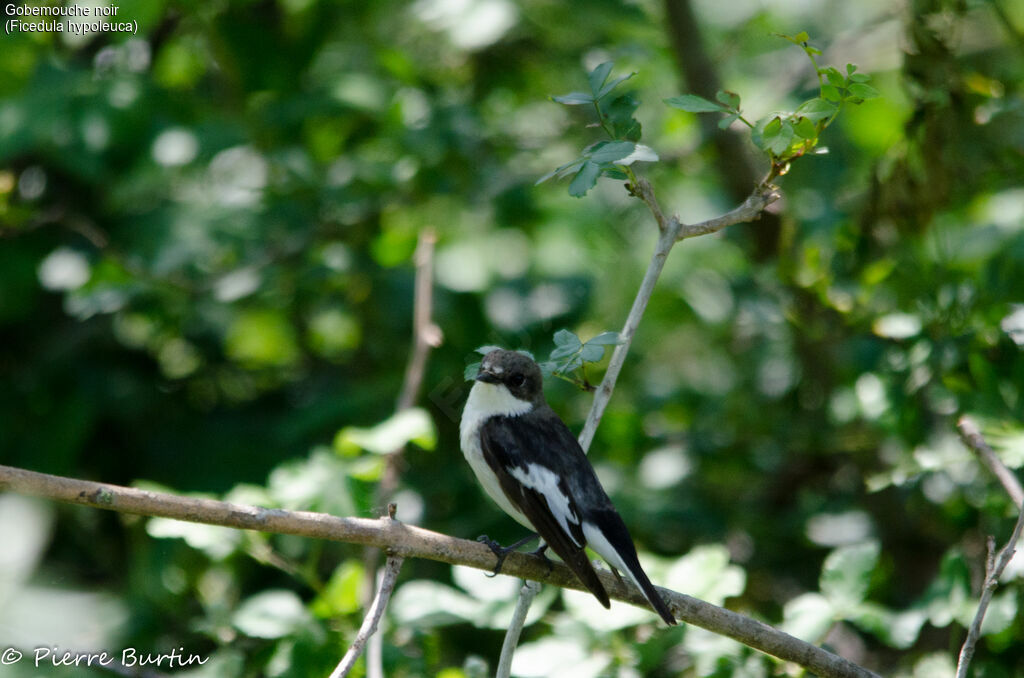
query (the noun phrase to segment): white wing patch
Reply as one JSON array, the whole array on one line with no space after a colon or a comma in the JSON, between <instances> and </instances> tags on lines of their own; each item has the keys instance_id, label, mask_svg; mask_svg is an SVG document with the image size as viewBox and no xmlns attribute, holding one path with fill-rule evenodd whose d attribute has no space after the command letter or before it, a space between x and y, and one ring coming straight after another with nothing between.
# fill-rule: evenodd
<instances>
[{"instance_id":1,"label":"white wing patch","mask_svg":"<svg viewBox=\"0 0 1024 678\"><path fill-rule=\"evenodd\" d=\"M584 546L573 534L569 527L570 522L579 526L579 519L570 506L570 498L558 487L559 477L555 472L537 464L528 464L526 468L518 467L508 467L507 471L517 480L526 487L540 493L545 499L549 509L558 522L566 536L575 544L580 547Z\"/></svg>"}]
</instances>

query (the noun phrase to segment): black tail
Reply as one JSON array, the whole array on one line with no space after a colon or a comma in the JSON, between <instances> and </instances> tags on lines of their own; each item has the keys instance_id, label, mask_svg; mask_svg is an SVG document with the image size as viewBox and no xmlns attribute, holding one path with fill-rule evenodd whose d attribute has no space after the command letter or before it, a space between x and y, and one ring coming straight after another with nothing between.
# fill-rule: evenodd
<instances>
[{"instance_id":1,"label":"black tail","mask_svg":"<svg viewBox=\"0 0 1024 678\"><path fill-rule=\"evenodd\" d=\"M596 551L615 568L624 572L639 588L654 610L670 626L678 623L668 606L652 584L640 565L635 547L624 522L614 509L592 513L593 523L584 522L583 528L588 537L588 545Z\"/></svg>"},{"instance_id":2,"label":"black tail","mask_svg":"<svg viewBox=\"0 0 1024 678\"><path fill-rule=\"evenodd\" d=\"M626 571L642 591L645 597L654 609L668 625L672 626L678 623L668 606L640 566L638 560L634 556L635 570Z\"/></svg>"},{"instance_id":3,"label":"black tail","mask_svg":"<svg viewBox=\"0 0 1024 678\"><path fill-rule=\"evenodd\" d=\"M587 556L585 550L576 548L570 544L546 542L576 575L584 586L594 595L605 608L610 608L610 601L607 593L597 574Z\"/></svg>"}]
</instances>

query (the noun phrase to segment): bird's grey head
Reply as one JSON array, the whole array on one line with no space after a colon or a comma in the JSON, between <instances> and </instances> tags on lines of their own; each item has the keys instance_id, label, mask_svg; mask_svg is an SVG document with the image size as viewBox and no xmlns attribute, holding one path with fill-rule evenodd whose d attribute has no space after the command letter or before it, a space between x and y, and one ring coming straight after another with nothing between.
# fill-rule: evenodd
<instances>
[{"instance_id":1,"label":"bird's grey head","mask_svg":"<svg viewBox=\"0 0 1024 678\"><path fill-rule=\"evenodd\" d=\"M525 354L509 350L497 349L485 355L475 380L485 383L504 386L517 399L537 404L543 403L543 378L539 367L536 362Z\"/></svg>"}]
</instances>

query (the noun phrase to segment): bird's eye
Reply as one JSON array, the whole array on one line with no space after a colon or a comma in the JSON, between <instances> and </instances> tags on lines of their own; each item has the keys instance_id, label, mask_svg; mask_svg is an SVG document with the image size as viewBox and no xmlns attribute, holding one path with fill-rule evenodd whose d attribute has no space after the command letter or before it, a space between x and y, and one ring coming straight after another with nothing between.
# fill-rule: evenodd
<instances>
[{"instance_id":1,"label":"bird's eye","mask_svg":"<svg viewBox=\"0 0 1024 678\"><path fill-rule=\"evenodd\" d=\"M523 385L525 381L525 376L521 374L515 374L509 379L510 384L514 387L519 387Z\"/></svg>"}]
</instances>

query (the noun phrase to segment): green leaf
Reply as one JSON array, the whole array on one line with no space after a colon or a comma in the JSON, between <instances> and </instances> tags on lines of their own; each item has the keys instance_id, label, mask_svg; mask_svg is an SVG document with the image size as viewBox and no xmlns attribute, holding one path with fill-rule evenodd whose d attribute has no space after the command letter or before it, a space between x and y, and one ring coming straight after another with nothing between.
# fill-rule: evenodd
<instances>
[{"instance_id":1,"label":"green leaf","mask_svg":"<svg viewBox=\"0 0 1024 678\"><path fill-rule=\"evenodd\" d=\"M566 95L553 96L551 100L566 105L577 105L590 104L594 103L595 99L592 95L580 92L573 92Z\"/></svg>"},{"instance_id":2,"label":"green leaf","mask_svg":"<svg viewBox=\"0 0 1024 678\"><path fill-rule=\"evenodd\" d=\"M600 64L591 71L588 75L588 80L590 87L595 99L600 98L599 92L609 76L614 64L613 62L609 61Z\"/></svg>"},{"instance_id":3,"label":"green leaf","mask_svg":"<svg viewBox=\"0 0 1024 678\"><path fill-rule=\"evenodd\" d=\"M599 361L603 358L605 351L605 347L600 345L584 344L580 352L580 359L584 362L594 363Z\"/></svg>"},{"instance_id":4,"label":"green leaf","mask_svg":"<svg viewBox=\"0 0 1024 678\"><path fill-rule=\"evenodd\" d=\"M855 64L849 63L846 66L846 70L848 75L852 76L852 74L856 71L858 67Z\"/></svg>"},{"instance_id":5,"label":"green leaf","mask_svg":"<svg viewBox=\"0 0 1024 678\"><path fill-rule=\"evenodd\" d=\"M582 342L576 334L567 329L559 329L553 336L553 340L556 346L573 346L576 351L582 344Z\"/></svg>"},{"instance_id":6,"label":"green leaf","mask_svg":"<svg viewBox=\"0 0 1024 678\"><path fill-rule=\"evenodd\" d=\"M464 379L467 381L471 381L475 380L480 368L481 362L477 361L469 364L464 368Z\"/></svg>"},{"instance_id":7,"label":"green leaf","mask_svg":"<svg viewBox=\"0 0 1024 678\"><path fill-rule=\"evenodd\" d=\"M821 71L826 77L829 83L838 88L844 88L846 85L846 80L842 74L834 67L829 67L821 69Z\"/></svg>"},{"instance_id":8,"label":"green leaf","mask_svg":"<svg viewBox=\"0 0 1024 678\"><path fill-rule=\"evenodd\" d=\"M577 171L580 166L585 162L585 158L578 158L563 165L539 178L534 185L538 185L541 183L554 176L558 176L560 178L570 173Z\"/></svg>"},{"instance_id":9,"label":"green leaf","mask_svg":"<svg viewBox=\"0 0 1024 678\"><path fill-rule=\"evenodd\" d=\"M792 38L795 42L802 43L809 41L809 34L805 31L801 31L796 35Z\"/></svg>"},{"instance_id":10,"label":"green leaf","mask_svg":"<svg viewBox=\"0 0 1024 678\"><path fill-rule=\"evenodd\" d=\"M421 408L410 408L397 413L372 428L345 427L335 436L334 447L339 453L346 455L361 449L378 454L388 454L411 442L425 449L432 450L436 446L437 434L432 420L427 412Z\"/></svg>"},{"instance_id":11,"label":"green leaf","mask_svg":"<svg viewBox=\"0 0 1024 678\"><path fill-rule=\"evenodd\" d=\"M631 141L638 141L641 137L641 125L633 116L640 103L632 94L624 94L611 101L604 109L608 120L612 124L614 135L617 139L623 139Z\"/></svg>"},{"instance_id":12,"label":"green leaf","mask_svg":"<svg viewBox=\"0 0 1024 678\"><path fill-rule=\"evenodd\" d=\"M697 95L690 94L686 94L662 100L668 105L674 108L694 113L707 112L729 112L729 109L717 103L712 102Z\"/></svg>"},{"instance_id":13,"label":"green leaf","mask_svg":"<svg viewBox=\"0 0 1024 678\"><path fill-rule=\"evenodd\" d=\"M495 350L500 350L503 348L501 346L493 345L483 345L477 348L473 351L481 355L486 355L491 352Z\"/></svg>"},{"instance_id":14,"label":"green leaf","mask_svg":"<svg viewBox=\"0 0 1024 678\"><path fill-rule=\"evenodd\" d=\"M556 371L564 374L575 370L582 366L582 359L578 353L573 355L559 366Z\"/></svg>"},{"instance_id":15,"label":"green leaf","mask_svg":"<svg viewBox=\"0 0 1024 678\"><path fill-rule=\"evenodd\" d=\"M867 74L861 73L854 73L849 75L848 80L852 83L865 83L871 80L871 76Z\"/></svg>"},{"instance_id":16,"label":"green leaf","mask_svg":"<svg viewBox=\"0 0 1024 678\"><path fill-rule=\"evenodd\" d=\"M718 127L723 130L729 127L740 117L740 113L736 113L728 115L718 122Z\"/></svg>"},{"instance_id":17,"label":"green leaf","mask_svg":"<svg viewBox=\"0 0 1024 678\"><path fill-rule=\"evenodd\" d=\"M575 348L567 346L562 346L554 349L549 356L552 360L556 361L574 354L580 350L580 346Z\"/></svg>"},{"instance_id":18,"label":"green leaf","mask_svg":"<svg viewBox=\"0 0 1024 678\"><path fill-rule=\"evenodd\" d=\"M636 162L657 162L660 158L653 149L643 144L635 144L634 150L627 156L615 162L619 165L628 166Z\"/></svg>"},{"instance_id":19,"label":"green leaf","mask_svg":"<svg viewBox=\"0 0 1024 678\"><path fill-rule=\"evenodd\" d=\"M730 109L738 111L739 109L741 100L739 95L733 92L725 90L719 90L716 95L716 99Z\"/></svg>"},{"instance_id":20,"label":"green leaf","mask_svg":"<svg viewBox=\"0 0 1024 678\"><path fill-rule=\"evenodd\" d=\"M364 577L364 566L357 560L346 560L337 567L327 583L310 605L311 611L318 617L325 619L340 615L350 614L359 610L361 606L361 593Z\"/></svg>"},{"instance_id":21,"label":"green leaf","mask_svg":"<svg viewBox=\"0 0 1024 678\"><path fill-rule=\"evenodd\" d=\"M853 610L866 596L872 573L877 565L880 549L879 544L874 541L854 545L841 547L835 550L826 558L822 571L819 584L821 592L830 602L836 611L844 615Z\"/></svg>"},{"instance_id":22,"label":"green leaf","mask_svg":"<svg viewBox=\"0 0 1024 678\"><path fill-rule=\"evenodd\" d=\"M232 624L242 633L255 638L282 638L296 631L310 621L309 615L299 597L294 592L286 590L271 590L257 594L242 602L238 609L232 616Z\"/></svg>"},{"instance_id":23,"label":"green leaf","mask_svg":"<svg viewBox=\"0 0 1024 678\"><path fill-rule=\"evenodd\" d=\"M623 342L622 341L618 332L610 331L606 331L592 338L586 342L586 344L599 345L617 345Z\"/></svg>"},{"instance_id":24,"label":"green leaf","mask_svg":"<svg viewBox=\"0 0 1024 678\"><path fill-rule=\"evenodd\" d=\"M554 334L554 341L556 348L550 353L550 358L556 361L579 352L583 345L578 336L574 333L566 329L561 329Z\"/></svg>"},{"instance_id":25,"label":"green leaf","mask_svg":"<svg viewBox=\"0 0 1024 678\"><path fill-rule=\"evenodd\" d=\"M759 147L777 157L783 156L790 146L795 135L795 131L791 122L776 116L768 119L762 119L757 126L759 133L752 136L753 141Z\"/></svg>"},{"instance_id":26,"label":"green leaf","mask_svg":"<svg viewBox=\"0 0 1024 678\"><path fill-rule=\"evenodd\" d=\"M795 110L795 115L801 116L815 122L826 119L832 116L838 108L836 104L821 98L814 98L804 102Z\"/></svg>"},{"instance_id":27,"label":"green leaf","mask_svg":"<svg viewBox=\"0 0 1024 678\"><path fill-rule=\"evenodd\" d=\"M728 550L722 545L710 544L695 547L688 553L674 562L665 575L663 584L684 594L694 596L717 605L722 605L727 597L742 595L746 581L746 575L741 567L731 564Z\"/></svg>"},{"instance_id":28,"label":"green leaf","mask_svg":"<svg viewBox=\"0 0 1024 678\"><path fill-rule=\"evenodd\" d=\"M637 73L633 72L623 76L616 78L611 81L606 83L595 96L597 99L601 99L609 93L616 87L623 82L633 77Z\"/></svg>"},{"instance_id":29,"label":"green leaf","mask_svg":"<svg viewBox=\"0 0 1024 678\"><path fill-rule=\"evenodd\" d=\"M596 183L597 178L600 176L601 168L599 164L588 160L583 165L570 184L569 189L569 194L574 197L581 197L587 193Z\"/></svg>"},{"instance_id":30,"label":"green leaf","mask_svg":"<svg viewBox=\"0 0 1024 678\"><path fill-rule=\"evenodd\" d=\"M832 606L827 598L817 593L806 593L790 600L784 605L782 630L796 637L812 643L818 643L834 622L835 617Z\"/></svg>"},{"instance_id":31,"label":"green leaf","mask_svg":"<svg viewBox=\"0 0 1024 678\"><path fill-rule=\"evenodd\" d=\"M452 587L437 582L425 580L414 580L402 585L394 594L388 610L402 627L421 629L443 626L457 623L474 622L481 613L481 603Z\"/></svg>"},{"instance_id":32,"label":"green leaf","mask_svg":"<svg viewBox=\"0 0 1024 678\"><path fill-rule=\"evenodd\" d=\"M294 326L291 320L283 311L276 309L254 309L241 312L232 321L225 338L225 351L230 358L246 367L253 368L289 366L298 361L301 355Z\"/></svg>"},{"instance_id":33,"label":"green leaf","mask_svg":"<svg viewBox=\"0 0 1024 678\"><path fill-rule=\"evenodd\" d=\"M628 156L636 149L636 143L629 141L615 141L606 143L589 154L590 161L597 163L612 163Z\"/></svg>"},{"instance_id":34,"label":"green leaf","mask_svg":"<svg viewBox=\"0 0 1024 678\"><path fill-rule=\"evenodd\" d=\"M816 124L809 118L801 117L794 126L794 129L797 135L802 138L808 140L812 140L816 138L818 134L818 129Z\"/></svg>"},{"instance_id":35,"label":"green leaf","mask_svg":"<svg viewBox=\"0 0 1024 678\"><path fill-rule=\"evenodd\" d=\"M223 560L237 549L241 544L241 534L236 530L213 525L202 524L157 517L149 520L146 524L146 531L149 536L155 538L181 538L192 548L203 551L211 560Z\"/></svg>"},{"instance_id":36,"label":"green leaf","mask_svg":"<svg viewBox=\"0 0 1024 678\"><path fill-rule=\"evenodd\" d=\"M838 102L842 100L842 96L840 90L831 85L823 85L821 88L821 94L824 99L831 101Z\"/></svg>"},{"instance_id":37,"label":"green leaf","mask_svg":"<svg viewBox=\"0 0 1024 678\"><path fill-rule=\"evenodd\" d=\"M864 100L869 99L877 98L881 95L876 89L869 85L857 82L850 85L848 89L850 95Z\"/></svg>"},{"instance_id":38,"label":"green leaf","mask_svg":"<svg viewBox=\"0 0 1024 678\"><path fill-rule=\"evenodd\" d=\"M909 649L916 641L927 616L923 610L913 608L901 613L895 613L879 605L872 603L861 603L852 614L848 614L846 618L861 628L875 635L887 645L899 649Z\"/></svg>"}]
</instances>

